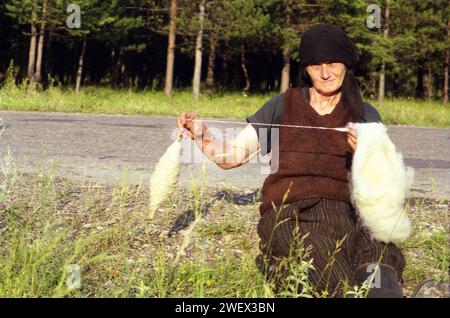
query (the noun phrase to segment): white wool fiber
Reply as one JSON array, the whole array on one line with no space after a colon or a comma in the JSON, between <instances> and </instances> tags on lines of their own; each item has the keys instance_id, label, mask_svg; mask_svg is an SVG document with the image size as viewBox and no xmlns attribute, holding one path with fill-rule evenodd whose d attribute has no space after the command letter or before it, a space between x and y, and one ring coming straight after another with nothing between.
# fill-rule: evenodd
<instances>
[{"instance_id":1,"label":"white wool fiber","mask_svg":"<svg viewBox=\"0 0 450 318\"><path fill-rule=\"evenodd\" d=\"M181 141L178 139L171 144L157 163L150 179L150 211L149 218L153 218L157 208L166 200L167 200L177 185L180 171L179 161L179 157L181 149Z\"/></svg>"},{"instance_id":2,"label":"white wool fiber","mask_svg":"<svg viewBox=\"0 0 450 318\"><path fill-rule=\"evenodd\" d=\"M411 231L411 224L404 208L404 200L412 184L414 176L414 168L404 166L402 154L396 150L395 146L389 138L386 127L380 123L360 123L355 126L357 133L357 145L353 159L351 180L352 184L351 199L358 212L363 226L369 230L373 238L386 243L403 241L408 237Z\"/></svg>"}]
</instances>

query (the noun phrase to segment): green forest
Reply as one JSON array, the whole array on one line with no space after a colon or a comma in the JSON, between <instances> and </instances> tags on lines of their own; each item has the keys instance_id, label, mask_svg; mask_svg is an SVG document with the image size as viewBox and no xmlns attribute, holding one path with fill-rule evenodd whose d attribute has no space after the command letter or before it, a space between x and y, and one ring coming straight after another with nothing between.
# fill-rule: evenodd
<instances>
[{"instance_id":1,"label":"green forest","mask_svg":"<svg viewBox=\"0 0 450 318\"><path fill-rule=\"evenodd\" d=\"M42 90L57 86L78 91L89 86L146 90L164 90L167 96L174 90L192 90L196 98L201 94L220 92L264 93L282 91L296 84L299 63L298 50L301 33L318 22L341 25L357 45L359 52L357 75L364 97L381 100L385 98L415 98L448 102L448 73L450 40L450 3L445 0L396 0L392 1L334 0L165 0L126 0L122 1L80 0L75 1L51 0L7 0L0 3L0 82L4 84L9 68L16 84L35 85Z\"/></svg>"}]
</instances>

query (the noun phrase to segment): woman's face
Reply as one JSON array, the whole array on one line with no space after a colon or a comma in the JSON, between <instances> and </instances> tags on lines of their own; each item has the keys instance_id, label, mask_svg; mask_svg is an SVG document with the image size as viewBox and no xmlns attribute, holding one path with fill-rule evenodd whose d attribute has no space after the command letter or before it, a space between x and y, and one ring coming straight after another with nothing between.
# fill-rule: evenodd
<instances>
[{"instance_id":1,"label":"woman's face","mask_svg":"<svg viewBox=\"0 0 450 318\"><path fill-rule=\"evenodd\" d=\"M346 69L345 64L338 62L324 62L324 63L308 65L306 68L306 70L312 81L313 86L320 94L327 95L331 95L335 93L342 85L345 75Z\"/></svg>"}]
</instances>

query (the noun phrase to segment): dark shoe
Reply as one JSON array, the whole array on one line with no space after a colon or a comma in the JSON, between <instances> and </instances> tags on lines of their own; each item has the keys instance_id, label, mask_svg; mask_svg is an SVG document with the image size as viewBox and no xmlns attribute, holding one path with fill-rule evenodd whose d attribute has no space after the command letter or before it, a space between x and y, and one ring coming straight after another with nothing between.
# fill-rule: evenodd
<instances>
[{"instance_id":1,"label":"dark shoe","mask_svg":"<svg viewBox=\"0 0 450 318\"><path fill-rule=\"evenodd\" d=\"M367 281L369 288L367 298L403 298L403 294L402 290L397 274L394 269L389 266L384 265L380 265L375 274L373 273L377 267L377 263L373 263L363 267L357 270L356 274L356 278L357 282L361 285Z\"/></svg>"},{"instance_id":2,"label":"dark shoe","mask_svg":"<svg viewBox=\"0 0 450 318\"><path fill-rule=\"evenodd\" d=\"M428 279L423 282L417 286L415 290L411 296L411 298L450 298L450 283L440 282L432 279Z\"/></svg>"}]
</instances>

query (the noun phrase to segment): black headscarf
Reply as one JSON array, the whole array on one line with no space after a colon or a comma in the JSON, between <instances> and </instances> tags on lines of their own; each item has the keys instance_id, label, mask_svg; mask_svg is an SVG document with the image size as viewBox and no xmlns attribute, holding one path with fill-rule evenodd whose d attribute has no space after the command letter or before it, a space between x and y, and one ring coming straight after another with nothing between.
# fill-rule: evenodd
<instances>
[{"instance_id":1,"label":"black headscarf","mask_svg":"<svg viewBox=\"0 0 450 318\"><path fill-rule=\"evenodd\" d=\"M358 83L355 77L354 72L358 56L356 47L352 41L340 27L333 25L320 24L307 30L301 37L300 50L300 69L298 83L300 87L311 87L312 83L305 69L308 65L321 62L340 62L346 65L346 73L341 90L344 104L350 108L356 120L361 119L363 114L363 103Z\"/></svg>"}]
</instances>

